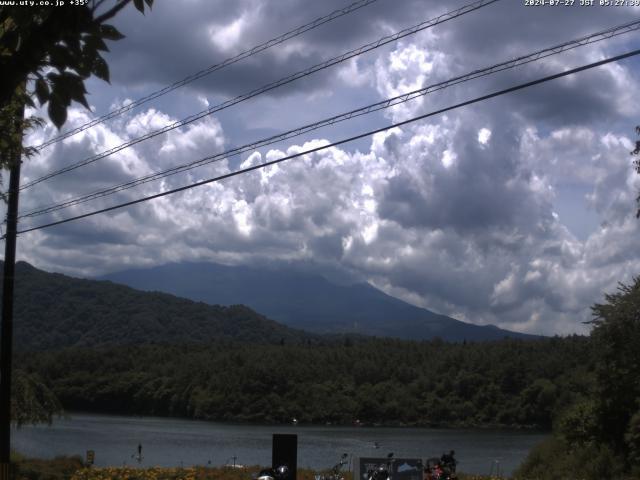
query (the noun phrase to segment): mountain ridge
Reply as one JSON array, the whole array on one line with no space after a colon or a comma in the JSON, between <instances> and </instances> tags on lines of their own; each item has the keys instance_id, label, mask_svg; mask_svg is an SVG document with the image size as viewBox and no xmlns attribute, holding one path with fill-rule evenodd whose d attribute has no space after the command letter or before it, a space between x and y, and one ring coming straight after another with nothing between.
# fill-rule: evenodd
<instances>
[{"instance_id":1,"label":"mountain ridge","mask_svg":"<svg viewBox=\"0 0 640 480\"><path fill-rule=\"evenodd\" d=\"M17 262L14 307L14 342L18 350L46 350L70 347L87 347L129 345L207 343L223 340L251 343L303 343L314 340L316 336L277 323L243 305L214 306L158 292L143 292L111 282L82 279L40 270L25 262Z\"/></svg>"},{"instance_id":2,"label":"mountain ridge","mask_svg":"<svg viewBox=\"0 0 640 480\"><path fill-rule=\"evenodd\" d=\"M531 339L540 337L501 329L493 325L480 326L458 320L406 303L379 290L367 283L356 283L349 285L341 285L316 274L292 270L239 266L230 266L205 262L181 262L146 268L136 268L112 273L97 278L124 284L144 291L160 291L212 305L244 304L274 320L290 327L321 334L341 334L350 333L406 339L427 340L437 337L449 341L476 341L497 340L505 337Z\"/></svg>"}]
</instances>

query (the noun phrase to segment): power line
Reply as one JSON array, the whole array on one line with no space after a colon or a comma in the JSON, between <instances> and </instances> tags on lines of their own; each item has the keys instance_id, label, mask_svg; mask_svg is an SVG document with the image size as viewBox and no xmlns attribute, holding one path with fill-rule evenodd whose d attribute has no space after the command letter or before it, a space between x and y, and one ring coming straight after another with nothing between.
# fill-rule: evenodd
<instances>
[{"instance_id":1,"label":"power line","mask_svg":"<svg viewBox=\"0 0 640 480\"><path fill-rule=\"evenodd\" d=\"M35 147L41 149L67 138L124 113L132 109L221 69L275 46L302 34L373 3L378 0L359 0L343 8L338 9L326 15L265 42L230 58L201 70L159 90L128 104L113 110L106 114L69 131L59 135Z\"/></svg>"},{"instance_id":2,"label":"power line","mask_svg":"<svg viewBox=\"0 0 640 480\"><path fill-rule=\"evenodd\" d=\"M59 204L34 210L20 217L37 216L105 196L140 185L217 161L229 156L234 156L257 148L300 135L319 128L405 102L423 95L466 81L527 63L580 46L587 44L640 28L640 21L636 21L553 47L549 48L506 62L483 69L443 82L410 92L405 94L308 125L227 151L136 179L123 184L69 200Z\"/></svg>"},{"instance_id":3,"label":"power line","mask_svg":"<svg viewBox=\"0 0 640 480\"><path fill-rule=\"evenodd\" d=\"M147 183L215 162L231 156L235 156L265 146L298 136L318 129L406 102L425 95L468 81L536 61L568 50L640 29L640 20L638 20L570 41L498 64L471 72L448 80L419 89L341 114L248 144L159 172L154 173L111 187L45 207L40 207L23 214L19 218L34 217L49 213L100 198Z\"/></svg>"},{"instance_id":4,"label":"power line","mask_svg":"<svg viewBox=\"0 0 640 480\"><path fill-rule=\"evenodd\" d=\"M124 149L191 123L264 93L340 63L405 37L479 9L500 0L479 0L450 12L445 13L435 18L425 21L352 50L268 84L187 117L112 148L44 175L22 185L21 190L25 189L52 178L90 164L116 153Z\"/></svg>"},{"instance_id":5,"label":"power line","mask_svg":"<svg viewBox=\"0 0 640 480\"><path fill-rule=\"evenodd\" d=\"M274 165L291 159L310 154L350 142L411 123L456 109L520 90L556 79L640 54L640 48L630 52L555 74L498 91L441 109L384 127L353 136L348 138L281 158L212 178L163 192L80 215L22 230L17 232L21 234L46 228L93 216L151 200L222 180L252 171Z\"/></svg>"}]
</instances>

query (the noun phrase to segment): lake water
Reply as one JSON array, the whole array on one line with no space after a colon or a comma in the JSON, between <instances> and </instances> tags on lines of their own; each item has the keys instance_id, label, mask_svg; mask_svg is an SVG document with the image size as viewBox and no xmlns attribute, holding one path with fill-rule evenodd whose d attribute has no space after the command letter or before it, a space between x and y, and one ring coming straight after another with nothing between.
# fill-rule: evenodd
<instances>
[{"instance_id":1,"label":"lake water","mask_svg":"<svg viewBox=\"0 0 640 480\"><path fill-rule=\"evenodd\" d=\"M346 453L358 457L384 457L390 451L397 457L409 457L424 458L441 455L444 451L455 450L459 471L478 474L487 474L499 464L501 473L510 474L525 457L532 446L544 438L545 434L519 431L493 430L361 427L319 426L264 426L225 424L193 420L84 414L72 414L68 418L56 420L52 426L27 426L12 432L13 448L28 456L51 458L57 455L80 455L84 457L87 450L95 450L95 464L99 466L138 465L142 466L219 465L233 462L234 455L237 463L247 465L269 465L271 461L271 442L273 433L293 433L298 435L298 466L318 469L327 468L338 462L340 455ZM134 457L139 443L143 446L143 459L139 464Z\"/></svg>"}]
</instances>

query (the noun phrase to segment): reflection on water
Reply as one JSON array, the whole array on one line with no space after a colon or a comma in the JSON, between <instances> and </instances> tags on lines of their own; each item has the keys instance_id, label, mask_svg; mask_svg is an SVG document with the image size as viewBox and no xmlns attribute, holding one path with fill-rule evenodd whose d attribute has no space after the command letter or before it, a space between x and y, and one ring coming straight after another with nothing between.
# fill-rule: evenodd
<instances>
[{"instance_id":1,"label":"reflection on water","mask_svg":"<svg viewBox=\"0 0 640 480\"><path fill-rule=\"evenodd\" d=\"M433 457L453 449L459 462L459 470L470 473L486 474L499 463L501 470L508 474L523 460L531 447L544 438L544 434L518 431L406 428L385 428L318 426L271 426L235 425L198 421L149 417L132 417L84 414L74 414L69 418L57 420L52 426L27 426L13 432L13 448L29 456L49 458L59 455L84 455L87 450L96 451L95 464L99 466L131 465L160 466L220 465L235 462L246 465L269 465L271 461L271 441L273 433L294 433L298 435L298 466L319 469L327 468L336 463L343 452L360 457L384 457L389 451L400 457ZM143 446L141 463L137 461L138 444Z\"/></svg>"}]
</instances>

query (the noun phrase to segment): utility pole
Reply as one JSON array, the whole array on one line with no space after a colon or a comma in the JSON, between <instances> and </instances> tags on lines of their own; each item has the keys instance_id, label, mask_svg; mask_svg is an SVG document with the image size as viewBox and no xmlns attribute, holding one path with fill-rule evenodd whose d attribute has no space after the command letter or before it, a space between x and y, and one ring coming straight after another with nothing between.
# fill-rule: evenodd
<instances>
[{"instance_id":1,"label":"utility pole","mask_svg":"<svg viewBox=\"0 0 640 480\"><path fill-rule=\"evenodd\" d=\"M15 265L17 228L17 221L21 160L21 151L22 139L20 135L20 148L16 148L16 152L10 170L7 212L7 222L5 240L5 247L2 300L2 316L0 330L0 480L10 480L11 420L11 383L12 361L13 312ZM24 113L24 104L18 110L15 121L17 125L23 121Z\"/></svg>"}]
</instances>

